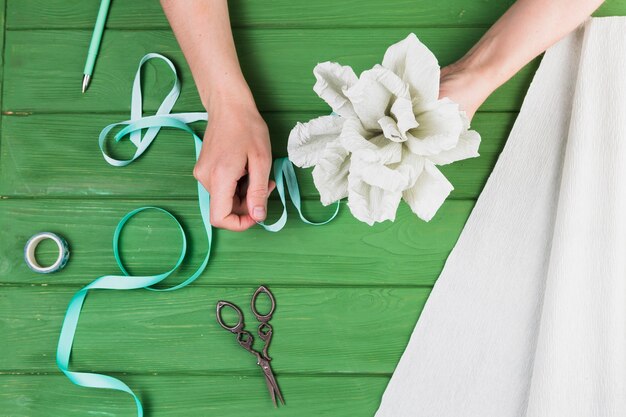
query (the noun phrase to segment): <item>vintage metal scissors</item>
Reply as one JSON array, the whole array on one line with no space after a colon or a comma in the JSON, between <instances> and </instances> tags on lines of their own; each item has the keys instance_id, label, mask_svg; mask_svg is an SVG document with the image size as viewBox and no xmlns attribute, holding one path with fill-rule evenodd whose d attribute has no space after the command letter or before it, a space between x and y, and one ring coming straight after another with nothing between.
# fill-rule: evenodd
<instances>
[{"instance_id":1,"label":"vintage metal scissors","mask_svg":"<svg viewBox=\"0 0 626 417\"><path fill-rule=\"evenodd\" d=\"M237 336L237 343L257 358L257 363L261 368L265 378L274 406L277 407L277 399L284 405L285 403L273 373L270 363L271 359L267 352L272 338L273 332L272 326L269 323L275 309L275 300L272 293L264 286L260 286L253 295L251 301L251 308L252 312L260 324L257 329L258 337L266 343L260 353L252 348L254 339L252 335L244 329L243 313L237 306L227 301L219 301L217 304L216 314L218 323L225 329L233 333ZM258 296L263 293L269 297L271 304L270 311L266 314L260 314L256 307L256 301ZM238 320L236 324L231 326L225 323L222 317L222 308L229 307L235 311L238 315Z\"/></svg>"}]
</instances>

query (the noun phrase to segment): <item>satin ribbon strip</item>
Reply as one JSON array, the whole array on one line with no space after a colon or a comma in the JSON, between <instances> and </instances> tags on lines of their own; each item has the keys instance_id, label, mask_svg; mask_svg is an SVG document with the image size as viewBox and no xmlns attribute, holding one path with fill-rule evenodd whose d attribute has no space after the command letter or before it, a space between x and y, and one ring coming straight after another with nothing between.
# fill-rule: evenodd
<instances>
[{"instance_id":1,"label":"satin ribbon strip","mask_svg":"<svg viewBox=\"0 0 626 417\"><path fill-rule=\"evenodd\" d=\"M326 224L334 219L339 211L340 203L338 200L334 213L327 220L320 222L313 222L307 219L303 214L302 210L301 197L296 175L293 165L286 156L283 158L277 158L274 162L274 176L276 184L276 189L279 195L283 207L283 211L281 216L275 223L268 225L263 222L257 222L266 230L272 232L278 232L285 226L287 219L287 208L285 188L288 190L290 199L292 203L298 212L300 217L303 222L312 225L317 226Z\"/></svg>"},{"instance_id":2,"label":"satin ribbon strip","mask_svg":"<svg viewBox=\"0 0 626 417\"><path fill-rule=\"evenodd\" d=\"M136 404L138 417L143 417L143 408L138 396L123 381L103 374L69 371L69 364L74 339L82 307L89 290L96 289L128 290L144 288L155 291L171 291L182 288L195 280L205 270L210 258L212 239L212 229L209 219L210 195L198 181L197 185L199 207L208 242L208 248L205 258L193 274L179 284L166 288L153 288L178 269L186 255L187 248L185 232L178 220L167 210L157 207L150 206L138 208L126 214L117 225L113 238L113 251L116 262L123 275L106 275L98 278L78 291L70 301L64 318L58 343L56 360L59 368L74 384L85 387L111 389L126 392L132 396ZM180 82L175 68L172 62L164 56L152 52L141 59L133 84L131 104L131 119L106 126L99 135L99 146L105 160L111 165L119 167L128 165L140 157L154 140L162 127L168 127L182 130L191 134L194 140L196 161L200 153L202 141L188 125L193 122L207 119L207 113L194 112L188 113L170 113L180 93ZM122 263L119 251L119 241L121 232L128 220L137 214L147 210L155 210L171 218L178 227L182 237L182 246L178 260L172 268L160 274L140 276L130 275ZM277 191L283 206L283 213L277 221L271 224L259 223L266 231L279 232L285 225L287 220L286 195L288 190L290 199L303 222L313 225L323 225L335 218L339 210L339 201L330 219L317 223L309 220L303 215L300 193L293 165L287 158L279 158L274 161L274 173ZM142 117L141 67L151 59L159 59L165 62L171 70L174 80L173 86L153 116ZM116 143L127 136L137 149L132 158L127 160L118 160L107 154L104 148L107 136L115 127L123 127L114 137Z\"/></svg>"}]
</instances>

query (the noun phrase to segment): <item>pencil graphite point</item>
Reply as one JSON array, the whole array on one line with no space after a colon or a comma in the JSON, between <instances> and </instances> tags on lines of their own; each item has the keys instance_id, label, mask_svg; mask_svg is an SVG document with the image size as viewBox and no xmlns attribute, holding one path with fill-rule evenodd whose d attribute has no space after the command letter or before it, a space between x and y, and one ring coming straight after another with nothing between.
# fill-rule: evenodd
<instances>
[{"instance_id":1,"label":"pencil graphite point","mask_svg":"<svg viewBox=\"0 0 626 417\"><path fill-rule=\"evenodd\" d=\"M83 78L82 87L82 93L85 93L89 85L91 76L87 74L85 74Z\"/></svg>"}]
</instances>

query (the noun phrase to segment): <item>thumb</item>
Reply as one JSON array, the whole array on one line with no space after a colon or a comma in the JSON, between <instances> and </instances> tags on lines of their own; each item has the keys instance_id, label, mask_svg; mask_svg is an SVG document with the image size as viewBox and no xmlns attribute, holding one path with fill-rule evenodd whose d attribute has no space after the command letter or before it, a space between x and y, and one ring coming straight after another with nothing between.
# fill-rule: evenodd
<instances>
[{"instance_id":1,"label":"thumb","mask_svg":"<svg viewBox=\"0 0 626 417\"><path fill-rule=\"evenodd\" d=\"M248 161L248 171L249 179L248 188L246 192L246 196L248 212L255 221L263 221L266 217L267 210L268 186L268 180L271 167L271 159L266 161L262 158L255 158Z\"/></svg>"}]
</instances>

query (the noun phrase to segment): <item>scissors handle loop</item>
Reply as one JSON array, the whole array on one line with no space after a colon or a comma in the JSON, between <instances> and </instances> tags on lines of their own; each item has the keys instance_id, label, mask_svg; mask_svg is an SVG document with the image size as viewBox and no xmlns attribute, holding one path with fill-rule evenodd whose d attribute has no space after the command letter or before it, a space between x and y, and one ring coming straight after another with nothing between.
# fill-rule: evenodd
<instances>
[{"instance_id":1,"label":"scissors handle loop","mask_svg":"<svg viewBox=\"0 0 626 417\"><path fill-rule=\"evenodd\" d=\"M261 323L266 323L271 319L275 309L276 305L274 297L270 290L264 286L260 286L254 293L251 300L251 309L253 313L257 320ZM271 303L271 307L268 313L264 314L259 313L256 307L256 304L258 296L263 293L267 295Z\"/></svg>"},{"instance_id":2,"label":"scissors handle loop","mask_svg":"<svg viewBox=\"0 0 626 417\"><path fill-rule=\"evenodd\" d=\"M217 302L216 314L217 320L221 327L235 334L241 334L244 330L243 331L244 326L243 315L241 311L238 307L231 303L227 301L221 301ZM229 307L235 311L238 316L238 320L234 326L230 326L224 322L222 315L222 311L224 307ZM239 335L238 338L239 341Z\"/></svg>"}]
</instances>

